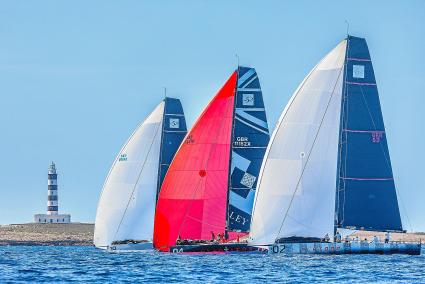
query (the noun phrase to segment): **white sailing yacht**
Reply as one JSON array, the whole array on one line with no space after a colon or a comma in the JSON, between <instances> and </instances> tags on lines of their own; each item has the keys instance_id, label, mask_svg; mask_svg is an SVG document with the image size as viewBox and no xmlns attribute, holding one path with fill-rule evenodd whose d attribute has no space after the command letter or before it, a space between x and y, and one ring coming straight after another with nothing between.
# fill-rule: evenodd
<instances>
[{"instance_id":1,"label":"white sailing yacht","mask_svg":"<svg viewBox=\"0 0 425 284\"><path fill-rule=\"evenodd\" d=\"M163 180L170 164L187 131L183 110L179 100L166 97L154 110L137 128L124 145L115 160L105 181L98 205L95 224L94 239L95 247L112 250L130 250L151 249L152 245L154 214L157 198Z\"/></svg>"},{"instance_id":2,"label":"white sailing yacht","mask_svg":"<svg viewBox=\"0 0 425 284\"><path fill-rule=\"evenodd\" d=\"M421 244L393 242L333 242L336 232L343 229L394 232L403 232L386 136L372 63L365 39L352 36L348 36L320 61L306 77L295 92L283 112L268 146L260 172L252 217L249 245L258 247L273 253L393 253L420 254Z\"/></svg>"}]
</instances>

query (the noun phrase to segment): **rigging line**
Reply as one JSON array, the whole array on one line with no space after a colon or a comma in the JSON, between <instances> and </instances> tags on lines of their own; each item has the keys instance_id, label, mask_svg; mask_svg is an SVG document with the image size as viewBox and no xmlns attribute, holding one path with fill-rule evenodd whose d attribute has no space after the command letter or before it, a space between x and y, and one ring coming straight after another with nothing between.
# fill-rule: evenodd
<instances>
[{"instance_id":1,"label":"rigging line","mask_svg":"<svg viewBox=\"0 0 425 284\"><path fill-rule=\"evenodd\" d=\"M377 128L371 112L365 97L362 86L360 86L360 88L363 100L367 110L372 122L374 130L377 131ZM383 147L382 143L379 143L380 145L381 150L384 156L386 163L387 166L391 173L391 175L393 175L392 171L392 167ZM382 110L381 112L381 117L382 115Z\"/></svg>"},{"instance_id":2,"label":"rigging line","mask_svg":"<svg viewBox=\"0 0 425 284\"><path fill-rule=\"evenodd\" d=\"M162 182L161 178L162 176L162 167L163 163L162 162L163 156L163 152L162 150L164 142L165 136L165 129L166 115L167 110L166 99L166 88L164 88L165 92L164 105L164 110L162 120L163 121L162 126L162 130L160 140L160 151L158 164L157 181L157 190L155 200L155 206L154 213L156 213L156 207L158 200L160 191L160 187Z\"/></svg>"},{"instance_id":3,"label":"rigging line","mask_svg":"<svg viewBox=\"0 0 425 284\"><path fill-rule=\"evenodd\" d=\"M337 196L337 205L336 211L337 211L335 215L337 220L343 222L344 218L345 202L345 188L346 184L345 180L342 181L343 189L341 190L341 181L338 177L337 181L337 189L338 187ZM343 88L342 101L341 106L342 104L341 110L342 112L340 120L344 124L344 128L347 128L348 116L347 114L347 119L345 119L345 114L348 113L348 109L346 110L347 106L346 101L348 99L347 92L347 88L345 84L343 84ZM344 144L343 139L343 135L345 135L345 145L347 145L347 141L348 137L346 132L345 134L340 128L340 137L339 154L338 158L342 156L342 151ZM344 67L344 81L347 77L348 68L347 67L348 63L347 59L349 51L349 39L347 33L347 42L345 58ZM340 159L339 158L338 167L338 172L339 170L338 176L339 177L342 171L344 176L346 173L346 158L344 164L345 168L344 169ZM344 191L343 192L343 204L341 220L339 220L340 200L340 191Z\"/></svg>"},{"instance_id":4,"label":"rigging line","mask_svg":"<svg viewBox=\"0 0 425 284\"><path fill-rule=\"evenodd\" d=\"M107 182L109 179L111 173L116 163L119 159L120 155L125 148L131 140L140 127L149 119L150 115L143 121L144 122L139 123L136 128L120 150L119 154L118 155L115 159L109 171L104 183L102 191L100 196L100 200L101 198L105 189L105 186ZM155 111L156 107L155 109L152 111Z\"/></svg>"},{"instance_id":5,"label":"rigging line","mask_svg":"<svg viewBox=\"0 0 425 284\"><path fill-rule=\"evenodd\" d=\"M363 87L360 85L361 94L369 115L373 124L374 129L376 132L377 128L376 125L367 102L363 91ZM401 197L400 198L400 202L405 213L410 228L412 229L409 216L408 216L406 208L401 195L399 191L395 185L395 181L393 181L394 183L394 187L396 191L397 196ZM389 157L387 157L384 147L381 142L379 143L382 152L386 162L386 164L391 173L392 176L394 177L390 161L389 162ZM382 109L381 111L381 117L382 115Z\"/></svg>"},{"instance_id":6,"label":"rigging line","mask_svg":"<svg viewBox=\"0 0 425 284\"><path fill-rule=\"evenodd\" d=\"M344 105L345 103L346 111L345 123L344 128L346 129L348 128L349 112L349 99L347 85L344 85L345 91L345 96L346 94ZM344 132L345 138L345 150L344 155L345 153L344 166L343 164L344 169L343 171L344 175L342 176L346 177L347 173L347 169L348 149L349 144L348 141L348 132ZM345 219L346 191L347 181L343 179L343 188L344 186L343 193L343 213L342 220L344 223ZM349 47L349 41L348 39L347 48L347 54L346 54L348 57ZM348 65L348 61L346 61L346 65ZM348 72L348 68L346 68L346 72ZM339 175L337 178L339 179Z\"/></svg>"},{"instance_id":7,"label":"rigging line","mask_svg":"<svg viewBox=\"0 0 425 284\"><path fill-rule=\"evenodd\" d=\"M142 125L149 119L150 115L143 121L144 122L139 123L136 128L120 150L118 155L115 159L110 169L103 185L102 191L99 198L99 203L98 207L99 209L100 201L101 200L105 189L105 187L108 181L114 167L119 159L121 154L125 148L131 140ZM152 111L155 111L156 107L155 109Z\"/></svg>"},{"instance_id":8,"label":"rigging line","mask_svg":"<svg viewBox=\"0 0 425 284\"><path fill-rule=\"evenodd\" d=\"M235 131L236 121L235 123L236 115L236 110L238 95L239 83L240 75L239 77L240 69L239 62L238 63L235 88L234 89L234 106L232 112L232 123L231 127L232 127L230 142L229 161L228 173L227 190L226 195L225 228L225 238L228 239L228 232L230 228L230 218L229 213L230 207L230 193L233 183L232 175L233 155L233 147L235 135ZM255 71L254 71L255 78L257 75ZM250 73L250 70L246 71ZM248 84L244 85L247 86ZM238 59L239 60L239 56Z\"/></svg>"},{"instance_id":9,"label":"rigging line","mask_svg":"<svg viewBox=\"0 0 425 284\"><path fill-rule=\"evenodd\" d=\"M192 207L194 199L195 196L200 186L199 186L203 178L202 176L201 179L200 177L196 186L189 205L185 213L183 221L179 229L178 234L179 236L186 219L191 216L188 216L189 211ZM208 156L208 158L205 163L205 169L207 168L209 161L211 157L212 149L214 147L211 147ZM215 137L218 137L218 135L223 127L224 122L224 118L221 123L219 128L217 128L217 136L213 136ZM214 146L216 148L218 144L219 143L215 143ZM206 180L209 177L205 177Z\"/></svg>"},{"instance_id":10,"label":"rigging line","mask_svg":"<svg viewBox=\"0 0 425 284\"><path fill-rule=\"evenodd\" d=\"M292 96L287 106L285 107L284 112L282 119L277 122L275 129L271 136L269 140L270 141L269 145L266 150L263 160L265 161L264 166L264 168L262 164L260 171L258 175L259 178L257 182L256 193L254 200L253 208L251 216L251 223L252 223L257 201L261 187L262 175L267 165L268 161L268 157L269 151L272 147L275 139L274 139L281 125L285 119L288 111L290 107L291 107L298 95L303 89L305 85L305 84L320 64L325 58L322 58L319 63L315 66L314 67L302 82L301 84L295 92L295 95Z\"/></svg>"},{"instance_id":11,"label":"rigging line","mask_svg":"<svg viewBox=\"0 0 425 284\"><path fill-rule=\"evenodd\" d=\"M140 178L145 166L154 143L160 128L162 128L163 121L157 126L155 133L155 134L150 145L145 159L143 163L135 184L132 190L132 192L120 221L120 222L114 235L113 239L115 239L116 236L120 228L125 216L129 205L134 195L134 193L139 183ZM165 110L165 104L164 106L164 112Z\"/></svg>"},{"instance_id":12,"label":"rigging line","mask_svg":"<svg viewBox=\"0 0 425 284\"><path fill-rule=\"evenodd\" d=\"M330 104L335 93L335 90L342 72L343 68L341 68L334 86L323 115L321 120L312 145L308 153L309 153L306 159L306 161L299 178L294 192L292 196L288 207L285 214L278 232L277 237L280 233L287 216L291 207L293 201L295 197L295 195L299 188L299 186L308 162L311 155L312 150L314 146L323 123L324 119L326 115Z\"/></svg>"},{"instance_id":13,"label":"rigging line","mask_svg":"<svg viewBox=\"0 0 425 284\"><path fill-rule=\"evenodd\" d=\"M346 124L344 126L346 130L348 128L349 110L349 105L348 101L349 99L347 85L344 85L345 91L345 113L346 115L344 123ZM348 134L349 133L345 132L345 150L344 155L345 153L344 166L343 164L344 169L343 172L345 177L347 174L347 168L348 146ZM346 198L346 193L347 181L343 179L343 197L342 222L346 221L345 220L345 216ZM350 40L348 34L347 35L347 49L346 56L347 58L350 51ZM346 59L345 65L346 63L345 78L346 79L347 78L348 70L348 62ZM339 180L339 175L338 178Z\"/></svg>"},{"instance_id":14,"label":"rigging line","mask_svg":"<svg viewBox=\"0 0 425 284\"><path fill-rule=\"evenodd\" d=\"M312 229L319 229L319 227L314 227L306 224L302 222L301 222L293 217L289 214L288 213L288 218L292 219L294 221L300 225L304 226L305 228Z\"/></svg>"}]
</instances>

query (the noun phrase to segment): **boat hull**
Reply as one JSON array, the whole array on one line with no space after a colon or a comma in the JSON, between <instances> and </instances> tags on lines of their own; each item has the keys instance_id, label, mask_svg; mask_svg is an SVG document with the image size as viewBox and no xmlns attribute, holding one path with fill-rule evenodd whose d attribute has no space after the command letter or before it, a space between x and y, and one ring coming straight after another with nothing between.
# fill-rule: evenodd
<instances>
[{"instance_id":1,"label":"boat hull","mask_svg":"<svg viewBox=\"0 0 425 284\"><path fill-rule=\"evenodd\" d=\"M258 246L259 248L266 249L269 254L397 254L420 255L421 251L421 243L377 243L355 242L347 242L345 243L285 243L263 246Z\"/></svg>"},{"instance_id":2,"label":"boat hull","mask_svg":"<svg viewBox=\"0 0 425 284\"><path fill-rule=\"evenodd\" d=\"M122 244L112 245L106 250L111 251L133 251L148 250L152 250L153 248L153 243L151 242L145 242L141 243L134 243Z\"/></svg>"},{"instance_id":3,"label":"boat hull","mask_svg":"<svg viewBox=\"0 0 425 284\"><path fill-rule=\"evenodd\" d=\"M183 245L177 245L170 247L169 252L174 253L248 253L246 252L255 253L266 253L267 250L257 247L249 246L245 243L228 243L226 244L205 244Z\"/></svg>"}]
</instances>

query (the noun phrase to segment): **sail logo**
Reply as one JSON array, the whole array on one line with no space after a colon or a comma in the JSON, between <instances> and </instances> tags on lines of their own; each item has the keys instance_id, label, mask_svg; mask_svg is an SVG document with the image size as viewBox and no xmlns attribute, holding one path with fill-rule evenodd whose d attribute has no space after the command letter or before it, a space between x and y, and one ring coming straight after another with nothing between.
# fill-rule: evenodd
<instances>
[{"instance_id":1,"label":"sail logo","mask_svg":"<svg viewBox=\"0 0 425 284\"><path fill-rule=\"evenodd\" d=\"M237 223L242 224L240 225L245 225L248 221L248 219L238 214L233 211L229 214L229 219L236 222Z\"/></svg>"},{"instance_id":2,"label":"sail logo","mask_svg":"<svg viewBox=\"0 0 425 284\"><path fill-rule=\"evenodd\" d=\"M194 143L194 139L193 139L192 135L190 135L186 138L185 143L188 144L193 144Z\"/></svg>"},{"instance_id":3,"label":"sail logo","mask_svg":"<svg viewBox=\"0 0 425 284\"><path fill-rule=\"evenodd\" d=\"M353 65L353 78L362 78L362 80L365 76L364 77L364 72L365 66L361 65Z\"/></svg>"},{"instance_id":4,"label":"sail logo","mask_svg":"<svg viewBox=\"0 0 425 284\"><path fill-rule=\"evenodd\" d=\"M255 183L256 177L246 172L245 173L242 178L240 182L243 185L251 189Z\"/></svg>"},{"instance_id":5,"label":"sail logo","mask_svg":"<svg viewBox=\"0 0 425 284\"><path fill-rule=\"evenodd\" d=\"M174 129L179 128L179 119L177 118L170 118L169 125L170 128Z\"/></svg>"},{"instance_id":6,"label":"sail logo","mask_svg":"<svg viewBox=\"0 0 425 284\"><path fill-rule=\"evenodd\" d=\"M250 93L244 93L243 95L242 102L244 106L254 106L254 94Z\"/></svg>"},{"instance_id":7,"label":"sail logo","mask_svg":"<svg viewBox=\"0 0 425 284\"><path fill-rule=\"evenodd\" d=\"M233 142L233 145L237 147L249 147L251 146L251 142L250 142L248 137L236 137L236 141Z\"/></svg>"},{"instance_id":8,"label":"sail logo","mask_svg":"<svg viewBox=\"0 0 425 284\"><path fill-rule=\"evenodd\" d=\"M372 142L375 143L379 143L382 137L382 132L376 131L375 131L371 133L372 135Z\"/></svg>"},{"instance_id":9,"label":"sail logo","mask_svg":"<svg viewBox=\"0 0 425 284\"><path fill-rule=\"evenodd\" d=\"M127 161L127 154L121 154L119 158L119 161Z\"/></svg>"}]
</instances>

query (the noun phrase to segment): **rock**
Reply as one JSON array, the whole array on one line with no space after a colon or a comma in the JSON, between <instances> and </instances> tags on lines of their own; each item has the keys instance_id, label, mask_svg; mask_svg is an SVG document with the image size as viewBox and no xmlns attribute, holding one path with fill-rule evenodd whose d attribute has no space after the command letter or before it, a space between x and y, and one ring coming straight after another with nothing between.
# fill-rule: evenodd
<instances>
[{"instance_id":1,"label":"rock","mask_svg":"<svg viewBox=\"0 0 425 284\"><path fill-rule=\"evenodd\" d=\"M49 224L30 223L26 224L16 224L0 226L0 245L48 245L77 246L92 246L93 242L94 224L82 223L58 224Z\"/></svg>"}]
</instances>

